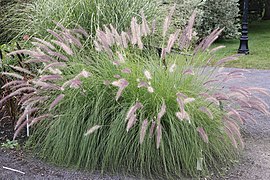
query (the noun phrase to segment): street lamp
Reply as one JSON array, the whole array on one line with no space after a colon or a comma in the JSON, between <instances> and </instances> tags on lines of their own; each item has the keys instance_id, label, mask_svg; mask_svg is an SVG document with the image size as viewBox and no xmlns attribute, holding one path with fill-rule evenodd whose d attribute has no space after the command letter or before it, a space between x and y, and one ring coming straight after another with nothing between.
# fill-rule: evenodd
<instances>
[{"instance_id":1,"label":"street lamp","mask_svg":"<svg viewBox=\"0 0 270 180\"><path fill-rule=\"evenodd\" d=\"M240 38L240 45L238 51L238 53L243 54L249 54L248 41L248 10L249 2L248 0L244 0L243 8L243 12L242 29L242 34Z\"/></svg>"}]
</instances>

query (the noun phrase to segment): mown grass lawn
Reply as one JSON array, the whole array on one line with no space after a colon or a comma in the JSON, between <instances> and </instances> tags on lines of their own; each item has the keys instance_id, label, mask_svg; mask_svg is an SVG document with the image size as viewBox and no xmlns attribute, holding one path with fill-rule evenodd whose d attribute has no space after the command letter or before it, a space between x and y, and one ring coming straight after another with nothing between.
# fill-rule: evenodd
<instances>
[{"instance_id":1,"label":"mown grass lawn","mask_svg":"<svg viewBox=\"0 0 270 180\"><path fill-rule=\"evenodd\" d=\"M270 21L260 21L258 22L253 22L249 24L249 47L250 53L251 54L240 57L239 60L232 62L229 63L225 66L232 67L242 68L263 69L270 69ZM225 45L227 47L216 52L216 58L217 60L230 55L237 53L237 51L239 47L239 42L238 38L233 40L221 40L217 42L212 46L216 47L215 46Z\"/></svg>"}]
</instances>

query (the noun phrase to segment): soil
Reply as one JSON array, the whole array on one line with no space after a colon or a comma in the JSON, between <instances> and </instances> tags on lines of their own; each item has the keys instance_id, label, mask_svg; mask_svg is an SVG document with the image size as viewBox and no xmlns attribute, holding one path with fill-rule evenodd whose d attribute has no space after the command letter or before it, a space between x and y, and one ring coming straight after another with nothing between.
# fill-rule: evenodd
<instances>
[{"instance_id":1,"label":"soil","mask_svg":"<svg viewBox=\"0 0 270 180\"><path fill-rule=\"evenodd\" d=\"M257 122L256 124L252 122L247 122L243 127L243 135L245 143L243 154L238 165L233 167L222 177L211 179L221 179L244 180L270 180L270 118L266 116L255 114ZM0 147L0 179L6 180L15 179L20 179L24 180L33 179L50 179L54 180L71 179L102 179L106 180L135 179L139 178L128 177L119 175L112 176L108 175L100 175L98 172L94 173L68 169L54 166L43 162L30 154L21 150L7 150ZM234 81L230 83L232 85L241 83L242 86L253 86L266 88L270 90L270 70L250 70L250 72L246 72L245 75L248 79ZM1 122L0 123L0 142L2 142L6 139L12 137L13 130L9 130L12 124L6 120ZM16 169L24 172L24 175L19 173L4 169L3 166ZM270 107L270 97L262 96L262 97ZM222 71L231 71L236 69L227 68Z\"/></svg>"}]
</instances>

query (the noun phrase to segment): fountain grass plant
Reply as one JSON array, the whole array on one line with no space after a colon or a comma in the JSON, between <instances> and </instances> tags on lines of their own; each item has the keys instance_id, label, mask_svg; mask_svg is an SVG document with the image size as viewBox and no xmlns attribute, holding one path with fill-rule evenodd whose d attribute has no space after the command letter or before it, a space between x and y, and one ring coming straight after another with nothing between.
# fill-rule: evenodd
<instances>
[{"instance_id":1,"label":"fountain grass plant","mask_svg":"<svg viewBox=\"0 0 270 180\"><path fill-rule=\"evenodd\" d=\"M16 67L17 73L6 72L2 74L19 80L10 81L2 88L11 88L11 93L0 100L0 104L15 96L19 98L24 112L17 121L15 138L26 125L32 127L33 131L28 142L29 147L33 148L43 158L51 162L65 166L69 166L90 170L100 170L104 172L133 174L153 178L179 178L185 176L205 176L215 172L220 173L235 161L244 145L240 133L240 125L251 118L250 109L254 109L265 114L269 114L267 105L255 95L259 93L269 94L262 88L230 86L225 88L226 82L236 78L243 78L242 69L231 72L214 72L215 68L206 68L211 60L212 53L220 48L215 48L207 55L206 50L222 31L218 29L213 32L194 49L191 56L187 56L172 54L176 47L185 50L192 42L192 29L194 22L195 14L193 14L186 28L181 35L179 30L172 34L167 35L173 11L173 7L170 14L166 17L161 35L164 39L158 47L149 43L152 35L160 31L155 31L155 26L151 29L142 12L140 24L134 16L129 31L119 33L112 25L106 26L97 30L94 42L96 49L85 49L80 41L81 35L88 35L83 29L68 29L56 22L58 29L54 32L48 30L57 40L46 41L36 38L31 39L35 47L31 50L18 50L8 55L26 53L30 58L24 63L38 63L38 69L31 71L27 69ZM234 56L217 61L216 65L220 65L229 61L236 60ZM31 78L24 79L19 73L28 74Z\"/></svg>"},{"instance_id":2,"label":"fountain grass plant","mask_svg":"<svg viewBox=\"0 0 270 180\"><path fill-rule=\"evenodd\" d=\"M91 35L95 33L97 28L105 24L112 23L120 30L124 29L128 26L130 21L133 16L137 16L142 8L148 17L152 19L157 11L158 3L157 1L145 0L138 0L134 1L124 0L116 0L112 1L108 0L59 0L36 0L32 1L26 1L18 3L6 7L0 8L0 10L6 11L0 21L2 29L0 35L3 39L6 37L20 39L25 35L40 37L45 37L47 34L46 29L54 29L55 25L52 20L59 22L68 27L72 27L74 24L78 24L88 31Z\"/></svg>"}]
</instances>

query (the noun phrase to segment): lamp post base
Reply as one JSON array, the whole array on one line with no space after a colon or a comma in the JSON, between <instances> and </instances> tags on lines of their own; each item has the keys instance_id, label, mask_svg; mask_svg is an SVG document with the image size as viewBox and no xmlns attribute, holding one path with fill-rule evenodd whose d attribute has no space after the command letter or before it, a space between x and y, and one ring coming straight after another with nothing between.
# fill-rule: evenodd
<instances>
[{"instance_id":1,"label":"lamp post base","mask_svg":"<svg viewBox=\"0 0 270 180\"><path fill-rule=\"evenodd\" d=\"M238 53L241 54L245 54L245 55L249 54L248 41L249 40L244 40L241 38L240 42L240 46L238 50Z\"/></svg>"}]
</instances>

